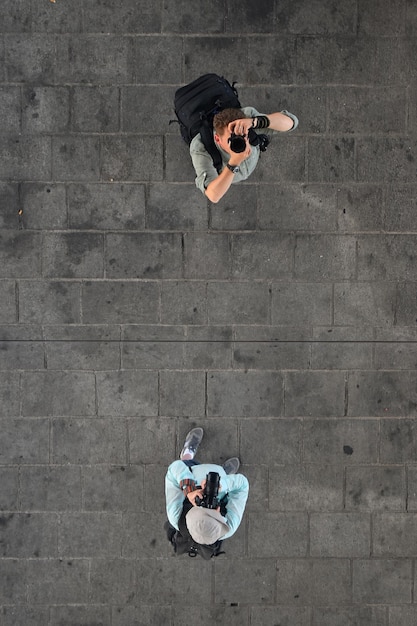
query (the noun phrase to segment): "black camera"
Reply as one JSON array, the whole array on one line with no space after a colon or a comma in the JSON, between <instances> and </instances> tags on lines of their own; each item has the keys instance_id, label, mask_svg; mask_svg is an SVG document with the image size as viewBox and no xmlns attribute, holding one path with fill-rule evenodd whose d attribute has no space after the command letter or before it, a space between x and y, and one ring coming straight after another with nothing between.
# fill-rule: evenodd
<instances>
[{"instance_id":1,"label":"black camera","mask_svg":"<svg viewBox=\"0 0 417 626\"><path fill-rule=\"evenodd\" d=\"M248 132L248 140L251 146L259 146L260 151L264 152L267 148L269 144L269 137L265 134L258 134L251 128ZM231 150L236 153L242 153L246 148L246 141L245 136L239 135L234 134L236 133L232 133L228 141L230 145Z\"/></svg>"},{"instance_id":2,"label":"black camera","mask_svg":"<svg viewBox=\"0 0 417 626\"><path fill-rule=\"evenodd\" d=\"M219 505L218 499L218 495L220 483L220 475L215 472L209 472L206 477L206 482L202 498L197 496L195 499L195 503L199 506L210 509L216 509Z\"/></svg>"}]
</instances>

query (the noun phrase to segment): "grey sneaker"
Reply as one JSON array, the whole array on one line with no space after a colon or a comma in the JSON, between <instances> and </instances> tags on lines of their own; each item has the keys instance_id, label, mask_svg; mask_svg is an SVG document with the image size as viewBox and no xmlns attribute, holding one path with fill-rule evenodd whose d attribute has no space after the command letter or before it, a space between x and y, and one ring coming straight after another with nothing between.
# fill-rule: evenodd
<instances>
[{"instance_id":1,"label":"grey sneaker","mask_svg":"<svg viewBox=\"0 0 417 626\"><path fill-rule=\"evenodd\" d=\"M192 460L197 452L198 447L202 440L204 432L202 428L198 427L189 431L186 437L183 448L180 454L180 460Z\"/></svg>"},{"instance_id":2,"label":"grey sneaker","mask_svg":"<svg viewBox=\"0 0 417 626\"><path fill-rule=\"evenodd\" d=\"M228 475L237 473L240 466L240 462L238 458L236 457L232 457L234 458L227 459L223 464L223 468Z\"/></svg>"}]
</instances>

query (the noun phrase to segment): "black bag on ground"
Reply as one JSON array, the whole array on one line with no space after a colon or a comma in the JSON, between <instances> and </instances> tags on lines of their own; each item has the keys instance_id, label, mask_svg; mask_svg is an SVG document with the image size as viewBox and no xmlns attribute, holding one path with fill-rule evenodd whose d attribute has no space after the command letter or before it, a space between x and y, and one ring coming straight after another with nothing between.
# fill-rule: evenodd
<instances>
[{"instance_id":1,"label":"black bag on ground","mask_svg":"<svg viewBox=\"0 0 417 626\"><path fill-rule=\"evenodd\" d=\"M220 153L216 147L213 136L213 118L215 114L226 108L241 108L237 91L234 86L235 83L231 84L223 77L212 73L203 75L192 82L180 88L175 92L174 107L177 119L180 125L180 132L185 142L189 145L195 136L200 133L204 145L211 157L216 170L220 172L222 164Z\"/></svg>"}]
</instances>

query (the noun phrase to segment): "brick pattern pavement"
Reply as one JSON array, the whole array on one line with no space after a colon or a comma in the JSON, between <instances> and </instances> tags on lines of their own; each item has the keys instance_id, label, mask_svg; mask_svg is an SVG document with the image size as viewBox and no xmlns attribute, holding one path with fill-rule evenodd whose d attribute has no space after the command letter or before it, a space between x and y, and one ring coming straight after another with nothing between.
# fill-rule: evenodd
<instances>
[{"instance_id":1,"label":"brick pattern pavement","mask_svg":"<svg viewBox=\"0 0 417 626\"><path fill-rule=\"evenodd\" d=\"M147 0L4 0L0 17L0 623L4 626L163 626L223 624L230 626L411 626L417 622L415 543L417 536L417 263L416 79L417 7L408 0L239 0L189 1ZM210 70L237 81L242 102L268 112L287 107L301 118L298 132L275 139L249 182L233 188L219 205L210 205L194 187L192 167L176 126L169 126L175 88ZM199 458L220 461L237 454L252 487L244 522L215 563L173 557L163 533L164 509L163 480L167 465L177 456L187 429L198 424L207 431Z\"/></svg>"}]
</instances>

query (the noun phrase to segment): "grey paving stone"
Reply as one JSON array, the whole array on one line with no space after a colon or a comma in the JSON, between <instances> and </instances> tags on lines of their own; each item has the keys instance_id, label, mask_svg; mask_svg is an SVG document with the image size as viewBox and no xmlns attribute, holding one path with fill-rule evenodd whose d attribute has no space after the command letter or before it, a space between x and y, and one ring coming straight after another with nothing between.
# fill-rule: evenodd
<instances>
[{"instance_id":1,"label":"grey paving stone","mask_svg":"<svg viewBox=\"0 0 417 626\"><path fill-rule=\"evenodd\" d=\"M58 39L57 56L58 63L56 67L57 78L63 82L78 83L94 83L103 85L116 85L131 80L132 74L130 59L131 42L129 37L122 37L108 33L102 34L81 34L75 33L68 36L62 36Z\"/></svg>"},{"instance_id":2,"label":"grey paving stone","mask_svg":"<svg viewBox=\"0 0 417 626\"><path fill-rule=\"evenodd\" d=\"M27 369L44 369L45 365L45 357L44 348L41 342L31 342L7 341L5 342L0 342L0 369L4 370Z\"/></svg>"},{"instance_id":3,"label":"grey paving stone","mask_svg":"<svg viewBox=\"0 0 417 626\"><path fill-rule=\"evenodd\" d=\"M16 297L16 287L14 281L2 280L0 282L0 319L1 323L15 323L17 320Z\"/></svg>"},{"instance_id":4,"label":"grey paving stone","mask_svg":"<svg viewBox=\"0 0 417 626\"><path fill-rule=\"evenodd\" d=\"M12 511L17 509L18 499L18 468L6 467L0 467L0 478L2 486L2 490L0 494L0 510L5 511Z\"/></svg>"},{"instance_id":5,"label":"grey paving stone","mask_svg":"<svg viewBox=\"0 0 417 626\"><path fill-rule=\"evenodd\" d=\"M365 626L388 626L387 617L385 607L366 606L368 607L339 607L341 608L328 607L324 608L318 607L313 610L313 626Z\"/></svg>"},{"instance_id":6,"label":"grey paving stone","mask_svg":"<svg viewBox=\"0 0 417 626\"><path fill-rule=\"evenodd\" d=\"M22 415L38 417L45 416L84 416L92 416L96 414L95 397L95 384L94 375L90 372L68 372L57 371L53 372L24 372L22 379Z\"/></svg>"},{"instance_id":7,"label":"grey paving stone","mask_svg":"<svg viewBox=\"0 0 417 626\"><path fill-rule=\"evenodd\" d=\"M80 510L82 499L81 488L81 473L80 468L72 467L57 467L35 466L33 467L22 467L20 473L20 502L22 510L27 511L63 511Z\"/></svg>"},{"instance_id":8,"label":"grey paving stone","mask_svg":"<svg viewBox=\"0 0 417 626\"><path fill-rule=\"evenodd\" d=\"M342 372L330 371L298 371L294 372L287 372L284 377L285 397L285 405L284 414L287 416L308 416L319 417L342 416L345 414L345 374Z\"/></svg>"},{"instance_id":9,"label":"grey paving stone","mask_svg":"<svg viewBox=\"0 0 417 626\"><path fill-rule=\"evenodd\" d=\"M376 237L372 236L362 237L358 238L358 280L377 280L381 277L387 280L392 280L399 276L408 281L416 281L416 275L412 260L413 251L415 248L415 236L392 235L387 237Z\"/></svg>"},{"instance_id":10,"label":"grey paving stone","mask_svg":"<svg viewBox=\"0 0 417 626\"><path fill-rule=\"evenodd\" d=\"M389 608L389 626L395 626L395 624L402 624L402 626L413 626L417 618L417 608L414 606L394 606Z\"/></svg>"},{"instance_id":11,"label":"grey paving stone","mask_svg":"<svg viewBox=\"0 0 417 626\"><path fill-rule=\"evenodd\" d=\"M143 505L143 470L141 466L107 465L103 466L82 467L82 485L83 509L90 511L134 511L141 510Z\"/></svg>"},{"instance_id":12,"label":"grey paving stone","mask_svg":"<svg viewBox=\"0 0 417 626\"><path fill-rule=\"evenodd\" d=\"M358 4L358 30L360 34L377 35L386 35L401 34L404 30L405 4L396 2L392 5L388 5L386 13L382 15L375 11L377 5L375 1L367 2L360 0Z\"/></svg>"},{"instance_id":13,"label":"grey paving stone","mask_svg":"<svg viewBox=\"0 0 417 626\"><path fill-rule=\"evenodd\" d=\"M108 234L106 238L106 277L111 278L182 278L182 242L180 234L168 233L159 234L149 233Z\"/></svg>"},{"instance_id":14,"label":"grey paving stone","mask_svg":"<svg viewBox=\"0 0 417 626\"><path fill-rule=\"evenodd\" d=\"M85 604L88 600L89 578L89 562L85 559L70 560L66 559L37 559L28 561L27 568L27 591L28 603L36 605L41 604Z\"/></svg>"},{"instance_id":15,"label":"grey paving stone","mask_svg":"<svg viewBox=\"0 0 417 626\"><path fill-rule=\"evenodd\" d=\"M355 238L348 236L332 236L332 237L321 235L297 235L295 245L295 278L303 280L346 280L354 278L355 274L356 260L356 255Z\"/></svg>"},{"instance_id":16,"label":"grey paving stone","mask_svg":"<svg viewBox=\"0 0 417 626\"><path fill-rule=\"evenodd\" d=\"M49 184L39 183L26 183L21 185L21 209L24 213L21 215L22 223L26 229L42 230L57 229L66 229L68 224L66 201L66 191L64 185L57 184L53 183Z\"/></svg>"},{"instance_id":17,"label":"grey paving stone","mask_svg":"<svg viewBox=\"0 0 417 626\"><path fill-rule=\"evenodd\" d=\"M417 520L415 514L409 513L379 513L374 516L373 523L373 554L377 557L405 557L412 556L415 551L415 539L417 526L416 525Z\"/></svg>"},{"instance_id":18,"label":"grey paving stone","mask_svg":"<svg viewBox=\"0 0 417 626\"><path fill-rule=\"evenodd\" d=\"M292 230L313 232L316 231L335 231L335 214L334 210L336 194L334 186L289 184L282 185L264 184L259 187L259 198L258 221L260 229Z\"/></svg>"},{"instance_id":19,"label":"grey paving stone","mask_svg":"<svg viewBox=\"0 0 417 626\"><path fill-rule=\"evenodd\" d=\"M292 283L282 282L272 284L271 319L273 324L301 325L316 324L329 324L332 320L332 288L330 284L313 282L309 283L290 282Z\"/></svg>"},{"instance_id":20,"label":"grey paving stone","mask_svg":"<svg viewBox=\"0 0 417 626\"><path fill-rule=\"evenodd\" d=\"M51 447L51 458L55 464L93 465L107 463L125 465L127 461L126 454L127 437L126 432L126 426L121 419L76 419L62 418L53 420L52 424Z\"/></svg>"},{"instance_id":21,"label":"grey paving stone","mask_svg":"<svg viewBox=\"0 0 417 626\"><path fill-rule=\"evenodd\" d=\"M15 86L0 86L0 113L2 121L2 132L20 133L21 129L21 117L20 113L21 109L21 93L19 88Z\"/></svg>"},{"instance_id":22,"label":"grey paving stone","mask_svg":"<svg viewBox=\"0 0 417 626\"><path fill-rule=\"evenodd\" d=\"M352 597L349 559L340 559L328 558L326 559L279 559L277 563L277 597L276 604L291 605L329 606L333 605L340 606L350 604Z\"/></svg>"},{"instance_id":23,"label":"grey paving stone","mask_svg":"<svg viewBox=\"0 0 417 626\"><path fill-rule=\"evenodd\" d=\"M378 441L379 425L377 420L351 420L341 419L335 420L323 420L305 421L303 427L303 460L308 463L349 465L359 463L371 464L378 462Z\"/></svg>"},{"instance_id":24,"label":"grey paving stone","mask_svg":"<svg viewBox=\"0 0 417 626\"><path fill-rule=\"evenodd\" d=\"M195 281L170 281L163 283L161 295L161 321L165 324L203 324L207 322L207 310L206 283Z\"/></svg>"},{"instance_id":25,"label":"grey paving stone","mask_svg":"<svg viewBox=\"0 0 417 626\"><path fill-rule=\"evenodd\" d=\"M133 82L137 84L178 84L182 82L182 63L171 64L166 62L168 58L177 59L181 59L183 54L183 44L182 39L174 36L168 36L160 37L153 35L148 36L137 36L132 39L132 47L130 64L133 70Z\"/></svg>"},{"instance_id":26,"label":"grey paving stone","mask_svg":"<svg viewBox=\"0 0 417 626\"><path fill-rule=\"evenodd\" d=\"M140 604L137 606L133 606L125 605L112 607L112 626L140 626L151 623L157 626L164 626L170 623L172 611L170 606L147 606Z\"/></svg>"},{"instance_id":27,"label":"grey paving stone","mask_svg":"<svg viewBox=\"0 0 417 626\"><path fill-rule=\"evenodd\" d=\"M222 620L231 626L247 626L249 623L249 615L248 607L240 607L224 605L215 607L204 607L192 605L187 607L176 607L173 617L173 626L180 626L190 620L197 624L203 625L215 623L221 623Z\"/></svg>"},{"instance_id":28,"label":"grey paving stone","mask_svg":"<svg viewBox=\"0 0 417 626\"><path fill-rule=\"evenodd\" d=\"M85 605L83 606L52 606L50 609L50 614L52 622L58 626L68 626L77 624L79 626L90 626L94 624L96 626L110 626L111 622L111 611L110 607L92 606Z\"/></svg>"},{"instance_id":29,"label":"grey paving stone","mask_svg":"<svg viewBox=\"0 0 417 626\"><path fill-rule=\"evenodd\" d=\"M75 86L71 92L71 111L72 119L71 126L73 131L80 132L99 132L104 133L117 132L120 127L119 105L120 97L119 89L112 87L80 86Z\"/></svg>"},{"instance_id":30,"label":"grey paving stone","mask_svg":"<svg viewBox=\"0 0 417 626\"><path fill-rule=\"evenodd\" d=\"M98 372L96 376L97 384L97 392L98 414L101 416L147 416L158 415L158 373L153 371L129 370L125 371L120 371Z\"/></svg>"},{"instance_id":31,"label":"grey paving stone","mask_svg":"<svg viewBox=\"0 0 417 626\"><path fill-rule=\"evenodd\" d=\"M281 416L283 412L283 378L279 372L263 371L239 371L233 372L222 371L218 372L209 372L207 379L207 415L212 416L219 416L223 415L247 417L256 416L260 417L273 416Z\"/></svg>"},{"instance_id":32,"label":"grey paving stone","mask_svg":"<svg viewBox=\"0 0 417 626\"><path fill-rule=\"evenodd\" d=\"M3 229L17 229L19 226L21 217L19 214L20 207L19 192L19 188L18 184L0 183L0 227Z\"/></svg>"},{"instance_id":33,"label":"grey paving stone","mask_svg":"<svg viewBox=\"0 0 417 626\"><path fill-rule=\"evenodd\" d=\"M32 31L37 32L53 33L55 32L60 33L77 32L81 27L81 17L82 13L80 0L74 0L72 7L73 13L66 4L52 7L48 5L36 3L31 3L31 18L30 25Z\"/></svg>"},{"instance_id":34,"label":"grey paving stone","mask_svg":"<svg viewBox=\"0 0 417 626\"><path fill-rule=\"evenodd\" d=\"M160 32L161 26L161 3L155 3L151 5L145 0L120 2L115 3L105 0L97 5L88 5L83 8L83 30L94 32L110 32L131 33L135 33Z\"/></svg>"},{"instance_id":35,"label":"grey paving stone","mask_svg":"<svg viewBox=\"0 0 417 626\"><path fill-rule=\"evenodd\" d=\"M68 189L68 202L69 226L74 229L94 230L98 229L113 230L129 230L140 229L144 227L145 202L145 186L138 184L96 184L69 184Z\"/></svg>"},{"instance_id":36,"label":"grey paving stone","mask_svg":"<svg viewBox=\"0 0 417 626\"><path fill-rule=\"evenodd\" d=\"M231 242L229 238L226 234L214 233L203 234L197 233L186 233L183 238L184 246L184 277L194 279L199 278L220 280L229 278L231 274Z\"/></svg>"},{"instance_id":37,"label":"grey paving stone","mask_svg":"<svg viewBox=\"0 0 417 626\"><path fill-rule=\"evenodd\" d=\"M249 545L249 555L251 558L286 557L302 557L307 555L309 534L308 525L309 524L306 512L281 513L271 512L266 512L261 516L257 513L253 513L249 515L249 531L248 535ZM264 540L268 537L267 541Z\"/></svg>"},{"instance_id":38,"label":"grey paving stone","mask_svg":"<svg viewBox=\"0 0 417 626\"><path fill-rule=\"evenodd\" d=\"M334 324L339 325L363 326L365 325L386 326L394 324L394 313L396 293L396 289L394 284L385 282L370 282L361 283L349 282L335 284L334 293Z\"/></svg>"},{"instance_id":39,"label":"grey paving stone","mask_svg":"<svg viewBox=\"0 0 417 626\"><path fill-rule=\"evenodd\" d=\"M169 465L176 456L175 451L176 425L175 420L171 418L149 418L147 419L131 419L128 423L130 463L137 463L139 467L143 464L152 463L159 463Z\"/></svg>"},{"instance_id":40,"label":"grey paving stone","mask_svg":"<svg viewBox=\"0 0 417 626\"><path fill-rule=\"evenodd\" d=\"M248 42L246 38L241 36L214 37L210 35L206 37L196 36L191 36L184 39L183 49L184 77L185 82L190 82L200 75L209 72L214 72L224 76L231 82L238 80L242 80L246 74L246 66L242 67L242 59L247 59L248 49Z\"/></svg>"},{"instance_id":41,"label":"grey paving stone","mask_svg":"<svg viewBox=\"0 0 417 626\"><path fill-rule=\"evenodd\" d=\"M355 603L380 604L381 600L387 602L394 604L410 604L412 591L412 573L411 569L412 563L410 559L366 559L353 561L353 599Z\"/></svg>"},{"instance_id":42,"label":"grey paving stone","mask_svg":"<svg viewBox=\"0 0 417 626\"><path fill-rule=\"evenodd\" d=\"M354 370L363 369L371 369L373 364L373 348L372 343L342 343L312 343L311 369L331 369Z\"/></svg>"},{"instance_id":43,"label":"grey paving stone","mask_svg":"<svg viewBox=\"0 0 417 626\"><path fill-rule=\"evenodd\" d=\"M187 341L184 345L184 366L188 369L228 369L232 363L232 350L230 342L212 341L214 342L194 341Z\"/></svg>"},{"instance_id":44,"label":"grey paving stone","mask_svg":"<svg viewBox=\"0 0 417 626\"><path fill-rule=\"evenodd\" d=\"M226 195L216 204L210 204L209 213L210 230L220 231L227 230L238 231L255 230L257 218L257 189L254 184L246 183L244 189L245 202L242 204L242 186L236 185L231 187Z\"/></svg>"},{"instance_id":45,"label":"grey paving stone","mask_svg":"<svg viewBox=\"0 0 417 626\"><path fill-rule=\"evenodd\" d=\"M172 548L167 539L165 533L158 532L163 522L163 516L158 513L154 514L147 512L130 513L123 515L123 528L121 532L121 538L122 544L121 553L123 557L130 558L157 558L170 556L172 552ZM144 528L148 528L146 540L144 538Z\"/></svg>"},{"instance_id":46,"label":"grey paving stone","mask_svg":"<svg viewBox=\"0 0 417 626\"><path fill-rule=\"evenodd\" d=\"M369 465L365 467L348 467L346 470L346 509L365 511L384 510L398 511L405 510L406 504L406 485L405 472L403 467L373 467Z\"/></svg>"},{"instance_id":47,"label":"grey paving stone","mask_svg":"<svg viewBox=\"0 0 417 626\"><path fill-rule=\"evenodd\" d=\"M161 137L152 135L142 136L119 136L104 136L100 143L100 153L101 179L107 181L160 181L163 177L162 154L163 147ZM83 180L94 180L98 178L91 175L89 179L84 177ZM152 144L152 152L148 151Z\"/></svg>"},{"instance_id":48,"label":"grey paving stone","mask_svg":"<svg viewBox=\"0 0 417 626\"><path fill-rule=\"evenodd\" d=\"M362 139L357 139L357 175L359 181L380 182L385 182L394 181L397 183L409 182L416 183L416 174L414 165L416 149L416 142L412 139L404 136L402 137L385 138L371 137L366 142ZM388 167L387 159L390 162Z\"/></svg>"},{"instance_id":49,"label":"grey paving stone","mask_svg":"<svg viewBox=\"0 0 417 626\"><path fill-rule=\"evenodd\" d=\"M384 229L388 231L413 231L417 230L416 221L416 214L415 210L416 204L416 190L414 185L405 184L399 185L394 184L387 189L385 194L384 213Z\"/></svg>"},{"instance_id":50,"label":"grey paving stone","mask_svg":"<svg viewBox=\"0 0 417 626\"><path fill-rule=\"evenodd\" d=\"M241 424L241 447L245 452L245 463L254 464L264 464L275 469L275 466L279 464L295 464L300 462L301 454L300 438L301 424L298 420L266 419L258 419L254 421L250 420L244 420Z\"/></svg>"},{"instance_id":51,"label":"grey paving stone","mask_svg":"<svg viewBox=\"0 0 417 626\"><path fill-rule=\"evenodd\" d=\"M342 468L334 465L293 465L288 464L283 466L276 466L269 471L269 506L271 510L288 511L294 510L303 511L337 511L343 508L344 477Z\"/></svg>"},{"instance_id":52,"label":"grey paving stone","mask_svg":"<svg viewBox=\"0 0 417 626\"><path fill-rule=\"evenodd\" d=\"M0 579L2 584L0 586L0 599L3 604L10 603L11 597L15 603L23 604L26 600L27 579L26 572L26 563L22 560L0 558Z\"/></svg>"},{"instance_id":53,"label":"grey paving stone","mask_svg":"<svg viewBox=\"0 0 417 626\"><path fill-rule=\"evenodd\" d=\"M270 604L274 598L276 579L276 573L275 560L272 558L261 559L255 558L249 560L229 558L216 562L215 571L215 604L224 604L229 601L240 603ZM247 584L242 587L242 580L245 580Z\"/></svg>"},{"instance_id":54,"label":"grey paving stone","mask_svg":"<svg viewBox=\"0 0 417 626\"><path fill-rule=\"evenodd\" d=\"M254 63L249 63L247 73L249 83L262 84L271 84L271 77L274 77L274 82L284 84L292 84L295 82L296 64L296 41L295 37L288 36L282 37L270 36L266 38L258 35L247 39L248 59L259 59ZM234 75L239 78L239 71ZM238 54L238 49L233 52Z\"/></svg>"},{"instance_id":55,"label":"grey paving stone","mask_svg":"<svg viewBox=\"0 0 417 626\"><path fill-rule=\"evenodd\" d=\"M98 370L117 369L120 364L120 347L118 343L108 343L104 341L94 341L90 340L80 341L58 341L46 343L46 361L48 370L61 370L64 368L68 370Z\"/></svg>"},{"instance_id":56,"label":"grey paving stone","mask_svg":"<svg viewBox=\"0 0 417 626\"><path fill-rule=\"evenodd\" d=\"M314 557L338 557L343 558L366 557L370 555L371 545L371 515L363 513L347 513L313 513L310 517L309 521L310 527L310 554Z\"/></svg>"},{"instance_id":57,"label":"grey paving stone","mask_svg":"<svg viewBox=\"0 0 417 626\"><path fill-rule=\"evenodd\" d=\"M42 623L46 623L49 618L49 607L35 607L33 608L22 605L18 606L5 606L0 609L0 615L4 626L17 626L20 624L24 624L27 626L37 626ZM10 597L15 597L12 593Z\"/></svg>"},{"instance_id":58,"label":"grey paving stone","mask_svg":"<svg viewBox=\"0 0 417 626\"><path fill-rule=\"evenodd\" d=\"M7 11L5 11L1 18L0 25L0 32L24 32L30 30L31 26L31 7L26 2L20 1L14 3L8 0L5 4Z\"/></svg>"},{"instance_id":59,"label":"grey paving stone","mask_svg":"<svg viewBox=\"0 0 417 626\"><path fill-rule=\"evenodd\" d=\"M227 5L227 9L225 24L225 28L226 32L234 32L269 33L274 31L274 1L268 0L263 4L262 11L257 11L250 2L244 0L241 4L235 0L231 0Z\"/></svg>"},{"instance_id":60,"label":"grey paving stone","mask_svg":"<svg viewBox=\"0 0 417 626\"><path fill-rule=\"evenodd\" d=\"M166 465L150 464L144 465L144 488L145 496L143 509L152 513L159 513L162 515L161 522L166 520L166 506L164 490L162 488L165 479L166 471Z\"/></svg>"},{"instance_id":61,"label":"grey paving stone","mask_svg":"<svg viewBox=\"0 0 417 626\"><path fill-rule=\"evenodd\" d=\"M173 113L173 92L172 87L162 87L158 85L147 86L139 86L123 87L121 91L121 128L123 132L136 133L147 133L152 132L160 126L161 120L170 118L177 119ZM150 150L152 150L152 141L150 138L149 145ZM171 128L177 132L178 128L176 125ZM140 110L138 110L138 102L140 102Z\"/></svg>"},{"instance_id":62,"label":"grey paving stone","mask_svg":"<svg viewBox=\"0 0 417 626\"><path fill-rule=\"evenodd\" d=\"M233 456L240 456L242 463L247 463L247 458L244 461L240 453L240 448L238 439L239 435L239 429L238 420L230 419L226 421L222 418L214 418L210 417L206 418L189 418L185 417L178 420L178 432L176 454L171 456L170 463L173 459L178 458L183 446L187 432L192 428L199 426L203 428L204 432L203 440L198 450L198 455L197 459L201 462L211 462L221 464L227 459Z\"/></svg>"},{"instance_id":63,"label":"grey paving stone","mask_svg":"<svg viewBox=\"0 0 417 626\"><path fill-rule=\"evenodd\" d=\"M353 1L349 0L341 6L334 2L334 0L327 0L324 2L314 2L306 7L303 2L297 1L288 3L288 14L286 15L287 25L290 32L298 34L313 34L328 35L356 33L356 7Z\"/></svg>"},{"instance_id":64,"label":"grey paving stone","mask_svg":"<svg viewBox=\"0 0 417 626\"><path fill-rule=\"evenodd\" d=\"M164 179L169 183L190 183L194 181L196 176L190 156L188 147L182 139L179 134L165 136L164 147L164 154L165 164ZM194 186L194 195L200 197L204 200L204 197L198 189ZM152 181L162 179L154 177ZM148 142L149 145L149 137Z\"/></svg>"},{"instance_id":65,"label":"grey paving stone","mask_svg":"<svg viewBox=\"0 0 417 626\"><path fill-rule=\"evenodd\" d=\"M0 444L0 464L47 464L49 461L49 431L50 429L49 420L45 419L18 419L2 419L1 423L2 429L2 436Z\"/></svg>"},{"instance_id":66,"label":"grey paving stone","mask_svg":"<svg viewBox=\"0 0 417 626\"><path fill-rule=\"evenodd\" d=\"M177 416L205 416L206 390L205 371L186 371L160 371L159 393L160 401L160 415Z\"/></svg>"},{"instance_id":67,"label":"grey paving stone","mask_svg":"<svg viewBox=\"0 0 417 626\"><path fill-rule=\"evenodd\" d=\"M337 188L337 219L338 229L344 232L379 231L384 228L383 213L383 194L380 186L363 184L359 185L349 184L349 186L342 186Z\"/></svg>"},{"instance_id":68,"label":"grey paving stone","mask_svg":"<svg viewBox=\"0 0 417 626\"><path fill-rule=\"evenodd\" d=\"M382 463L394 463L415 462L417 458L417 443L416 434L417 423L415 419L399 419L393 420L385 419L381 421L381 447L380 454Z\"/></svg>"},{"instance_id":69,"label":"grey paving stone","mask_svg":"<svg viewBox=\"0 0 417 626\"><path fill-rule=\"evenodd\" d=\"M357 38L353 33L349 35L336 35L332 37L298 37L296 51L297 73L296 78L298 84L324 83L355 84L378 83L381 79L381 73L375 71L373 60L376 53L376 41L372 38ZM328 62L323 65L323 58Z\"/></svg>"},{"instance_id":70,"label":"grey paving stone","mask_svg":"<svg viewBox=\"0 0 417 626\"><path fill-rule=\"evenodd\" d=\"M159 288L156 282L123 282L109 281L101 282L83 282L81 295L82 301L83 323L128 323L159 323Z\"/></svg>"},{"instance_id":71,"label":"grey paving stone","mask_svg":"<svg viewBox=\"0 0 417 626\"><path fill-rule=\"evenodd\" d=\"M348 416L355 416L363 415L372 416L407 416L414 413L415 397L409 390L413 387L415 376L413 372L408 373L384 371L376 372L350 372L348 380Z\"/></svg>"},{"instance_id":72,"label":"grey paving stone","mask_svg":"<svg viewBox=\"0 0 417 626\"><path fill-rule=\"evenodd\" d=\"M232 236L231 244L232 248L232 276L241 279L266 279L270 278L277 279L287 278L291 276L293 269L293 259L294 239L292 235L284 235L273 233L257 234L244 234Z\"/></svg>"},{"instance_id":73,"label":"grey paving stone","mask_svg":"<svg viewBox=\"0 0 417 626\"><path fill-rule=\"evenodd\" d=\"M100 152L99 139L95 136L89 136L85 135L79 136L70 135L66 136L52 137L52 172L53 178L62 181L98 181L100 177L100 162L99 164Z\"/></svg>"},{"instance_id":74,"label":"grey paving stone","mask_svg":"<svg viewBox=\"0 0 417 626\"><path fill-rule=\"evenodd\" d=\"M406 94L405 88L376 87L334 88L329 90L329 103L330 107L329 124L329 131L333 133L364 133L368 134L381 132L382 128L385 134L394 133L400 133L405 131L405 116L401 113L405 110Z\"/></svg>"},{"instance_id":75,"label":"grey paving stone","mask_svg":"<svg viewBox=\"0 0 417 626\"><path fill-rule=\"evenodd\" d=\"M49 269L43 272L45 277L58 278L102 278L104 275L104 241L102 235L81 233L66 233L62 234L48 234L44 236L43 245L43 266Z\"/></svg>"},{"instance_id":76,"label":"grey paving stone","mask_svg":"<svg viewBox=\"0 0 417 626\"><path fill-rule=\"evenodd\" d=\"M41 268L41 261L40 257L41 247L41 238L39 233L6 230L0 237L0 248L1 252L0 257L0 274L1 278L35 278L40 276Z\"/></svg>"},{"instance_id":77,"label":"grey paving stone","mask_svg":"<svg viewBox=\"0 0 417 626\"><path fill-rule=\"evenodd\" d=\"M395 310L396 318L395 320L398 326L414 326L416 322L417 318L415 314L415 307L417 296L414 283L403 283L398 286L397 295L396 306Z\"/></svg>"},{"instance_id":78,"label":"grey paving stone","mask_svg":"<svg viewBox=\"0 0 417 626\"><path fill-rule=\"evenodd\" d=\"M41 84L48 84L53 83L56 75L55 58L55 52L56 38L53 36L46 37L40 34L31 34L27 33L23 35L18 33L14 34L5 35L5 70L7 80L13 82L24 82Z\"/></svg>"},{"instance_id":79,"label":"grey paving stone","mask_svg":"<svg viewBox=\"0 0 417 626\"><path fill-rule=\"evenodd\" d=\"M122 530L122 517L120 513L106 512L68 512L61 516L58 531L58 554L64 558L76 558L93 557L98 558L119 556L121 552Z\"/></svg>"},{"instance_id":80,"label":"grey paving stone","mask_svg":"<svg viewBox=\"0 0 417 626\"><path fill-rule=\"evenodd\" d=\"M266 369L270 370L291 369L303 369L309 367L310 359L310 347L308 343L260 343L244 343L234 342L233 349L233 369L254 369L259 370Z\"/></svg>"},{"instance_id":81,"label":"grey paving stone","mask_svg":"<svg viewBox=\"0 0 417 626\"><path fill-rule=\"evenodd\" d=\"M184 346L175 342L169 341L165 342L161 341L155 342L148 341L144 342L135 342L123 343L121 350L121 361L123 369L135 369L139 370L156 369L180 369L184 364Z\"/></svg>"},{"instance_id":82,"label":"grey paving stone","mask_svg":"<svg viewBox=\"0 0 417 626\"><path fill-rule=\"evenodd\" d=\"M0 532L1 540L1 556L9 558L31 558L35 557L44 558L51 558L57 556L57 535L58 519L57 515L41 513L5 513L1 518L1 528Z\"/></svg>"},{"instance_id":83,"label":"grey paving stone","mask_svg":"<svg viewBox=\"0 0 417 626\"><path fill-rule=\"evenodd\" d=\"M278 182L285 184L292 183L304 183L307 181L306 172L306 151L305 138L301 136L287 136L283 133L272 137L268 153L262 157L258 167L251 179L255 182L271 183Z\"/></svg>"},{"instance_id":84,"label":"grey paving stone","mask_svg":"<svg viewBox=\"0 0 417 626\"><path fill-rule=\"evenodd\" d=\"M76 323L80 321L80 285L73 282L45 281L20 281L18 285L19 301L19 318L22 323L63 323L65 324Z\"/></svg>"},{"instance_id":85,"label":"grey paving stone","mask_svg":"<svg viewBox=\"0 0 417 626\"><path fill-rule=\"evenodd\" d=\"M225 282L214 282L208 284L207 290L208 310L208 320L210 324L266 324L268 320L269 297L267 285L262 283L250 282L229 283Z\"/></svg>"},{"instance_id":86,"label":"grey paving stone","mask_svg":"<svg viewBox=\"0 0 417 626\"><path fill-rule=\"evenodd\" d=\"M260 607L256 606L251 608L251 623L255 626L275 626L277 618L282 626L309 626L311 619L310 617L311 613L310 609L306 607Z\"/></svg>"},{"instance_id":87,"label":"grey paving stone","mask_svg":"<svg viewBox=\"0 0 417 626\"><path fill-rule=\"evenodd\" d=\"M27 133L66 133L69 129L70 108L69 99L69 89L65 87L49 86L37 87L27 88L23 90L22 120L23 131Z\"/></svg>"},{"instance_id":88,"label":"grey paving stone","mask_svg":"<svg viewBox=\"0 0 417 626\"><path fill-rule=\"evenodd\" d=\"M207 201L195 186L194 184L183 184L151 183L148 188L148 192L146 210L146 226L153 230L184 230L188 232L196 230L204 230L207 226Z\"/></svg>"}]
</instances>

